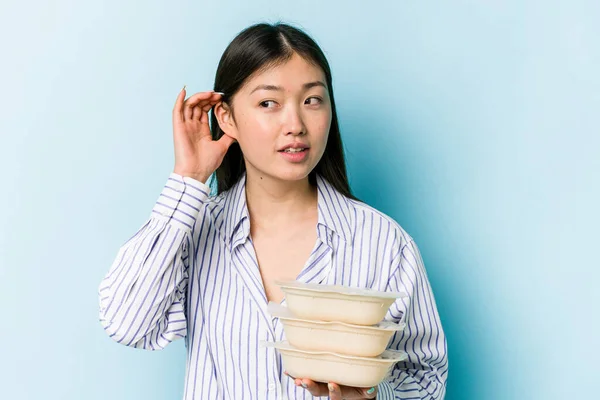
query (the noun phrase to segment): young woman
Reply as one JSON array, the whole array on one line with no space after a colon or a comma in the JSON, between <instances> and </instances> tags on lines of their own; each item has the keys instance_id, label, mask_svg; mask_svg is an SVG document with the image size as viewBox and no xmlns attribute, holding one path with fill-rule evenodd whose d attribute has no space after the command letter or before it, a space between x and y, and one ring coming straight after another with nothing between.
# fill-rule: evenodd
<instances>
[{"instance_id":1,"label":"young woman","mask_svg":"<svg viewBox=\"0 0 600 400\"><path fill-rule=\"evenodd\" d=\"M231 42L220 59L213 90L186 97L185 87L178 95L173 112L175 166L146 223L122 247L99 288L101 324L116 342L141 349L159 350L178 338L185 338L187 357L184 399L304 399L322 395L335 399L443 399L447 373L446 341L421 256L413 239L392 219L355 198L349 188L329 65L319 46L301 30L285 24L258 24L245 29ZM407 292L410 297L396 301L385 318L391 321L406 321L407 328L393 337L388 348L407 351L409 359L396 365L389 378L374 388L342 387L333 382L325 384L286 375L278 352L259 343L285 339L281 324L267 313L268 301L286 303L274 279L296 279L300 281ZM216 171L216 195L211 196L207 180Z\"/></svg>"}]
</instances>

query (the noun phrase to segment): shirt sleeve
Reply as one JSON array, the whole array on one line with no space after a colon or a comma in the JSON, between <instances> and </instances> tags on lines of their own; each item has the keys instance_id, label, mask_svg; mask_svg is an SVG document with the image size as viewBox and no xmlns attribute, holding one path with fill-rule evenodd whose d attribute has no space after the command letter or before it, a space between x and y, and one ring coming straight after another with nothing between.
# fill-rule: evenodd
<instances>
[{"instance_id":1,"label":"shirt sleeve","mask_svg":"<svg viewBox=\"0 0 600 400\"><path fill-rule=\"evenodd\" d=\"M104 329L113 340L127 346L150 350L161 350L173 341L186 336L187 327L186 314L186 297L189 267L193 261L193 253L191 243L195 221L209 198L210 188L202 182L172 173L154 206L150 217L137 233L122 245L108 272L102 280L98 288L99 304L99 320Z\"/></svg>"},{"instance_id":2,"label":"shirt sleeve","mask_svg":"<svg viewBox=\"0 0 600 400\"><path fill-rule=\"evenodd\" d=\"M392 370L390 376L378 386L378 400L389 400L430 399L441 400L445 397L448 365L446 340L421 255L415 242L411 238L400 249L392 262L392 273L387 290L407 293L409 298L399 299L391 306L386 319L397 322L404 321L407 327L393 336L387 348L405 351L408 355L407 360L396 364Z\"/></svg>"}]
</instances>

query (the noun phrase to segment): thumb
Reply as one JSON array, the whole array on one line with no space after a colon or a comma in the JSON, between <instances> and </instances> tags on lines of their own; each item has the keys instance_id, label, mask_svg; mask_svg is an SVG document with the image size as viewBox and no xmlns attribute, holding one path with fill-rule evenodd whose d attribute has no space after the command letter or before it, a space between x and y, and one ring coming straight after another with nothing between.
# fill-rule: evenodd
<instances>
[{"instance_id":1,"label":"thumb","mask_svg":"<svg viewBox=\"0 0 600 400\"><path fill-rule=\"evenodd\" d=\"M218 143L222 145L224 148L224 150L226 150L230 147L232 143L236 141L237 140L225 133L223 133L223 135L218 141Z\"/></svg>"}]
</instances>

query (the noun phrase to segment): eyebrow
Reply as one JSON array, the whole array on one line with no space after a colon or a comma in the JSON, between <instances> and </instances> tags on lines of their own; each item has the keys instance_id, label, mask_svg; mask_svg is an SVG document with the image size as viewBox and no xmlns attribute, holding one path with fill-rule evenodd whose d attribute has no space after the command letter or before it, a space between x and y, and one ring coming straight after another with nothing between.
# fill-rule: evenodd
<instances>
[{"instance_id":1,"label":"eyebrow","mask_svg":"<svg viewBox=\"0 0 600 400\"><path fill-rule=\"evenodd\" d=\"M283 87L274 85L262 84L254 88L250 93L251 94L259 90L284 91ZM326 88L326 85L321 81L314 81L312 82L308 82L303 85L303 89L306 90L310 89L314 87L321 87Z\"/></svg>"}]
</instances>

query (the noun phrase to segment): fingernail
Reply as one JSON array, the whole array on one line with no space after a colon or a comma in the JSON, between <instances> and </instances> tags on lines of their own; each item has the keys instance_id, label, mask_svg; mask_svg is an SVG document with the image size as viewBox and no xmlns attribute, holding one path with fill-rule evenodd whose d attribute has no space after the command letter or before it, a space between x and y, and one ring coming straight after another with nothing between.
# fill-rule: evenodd
<instances>
[{"instance_id":1,"label":"fingernail","mask_svg":"<svg viewBox=\"0 0 600 400\"><path fill-rule=\"evenodd\" d=\"M307 388L307 384L303 382L302 382L301 386L306 389Z\"/></svg>"},{"instance_id":2,"label":"fingernail","mask_svg":"<svg viewBox=\"0 0 600 400\"><path fill-rule=\"evenodd\" d=\"M188 85L184 85L184 88L183 86L182 90L186 90L186 86Z\"/></svg>"},{"instance_id":3,"label":"fingernail","mask_svg":"<svg viewBox=\"0 0 600 400\"><path fill-rule=\"evenodd\" d=\"M375 391L375 387L373 387L369 389L366 393L370 395L371 394Z\"/></svg>"},{"instance_id":4,"label":"fingernail","mask_svg":"<svg viewBox=\"0 0 600 400\"><path fill-rule=\"evenodd\" d=\"M332 384L328 384L328 390L331 392L335 391L334 390L334 388Z\"/></svg>"},{"instance_id":5,"label":"fingernail","mask_svg":"<svg viewBox=\"0 0 600 400\"><path fill-rule=\"evenodd\" d=\"M223 95L226 93L220 92L214 92L214 93Z\"/></svg>"}]
</instances>

